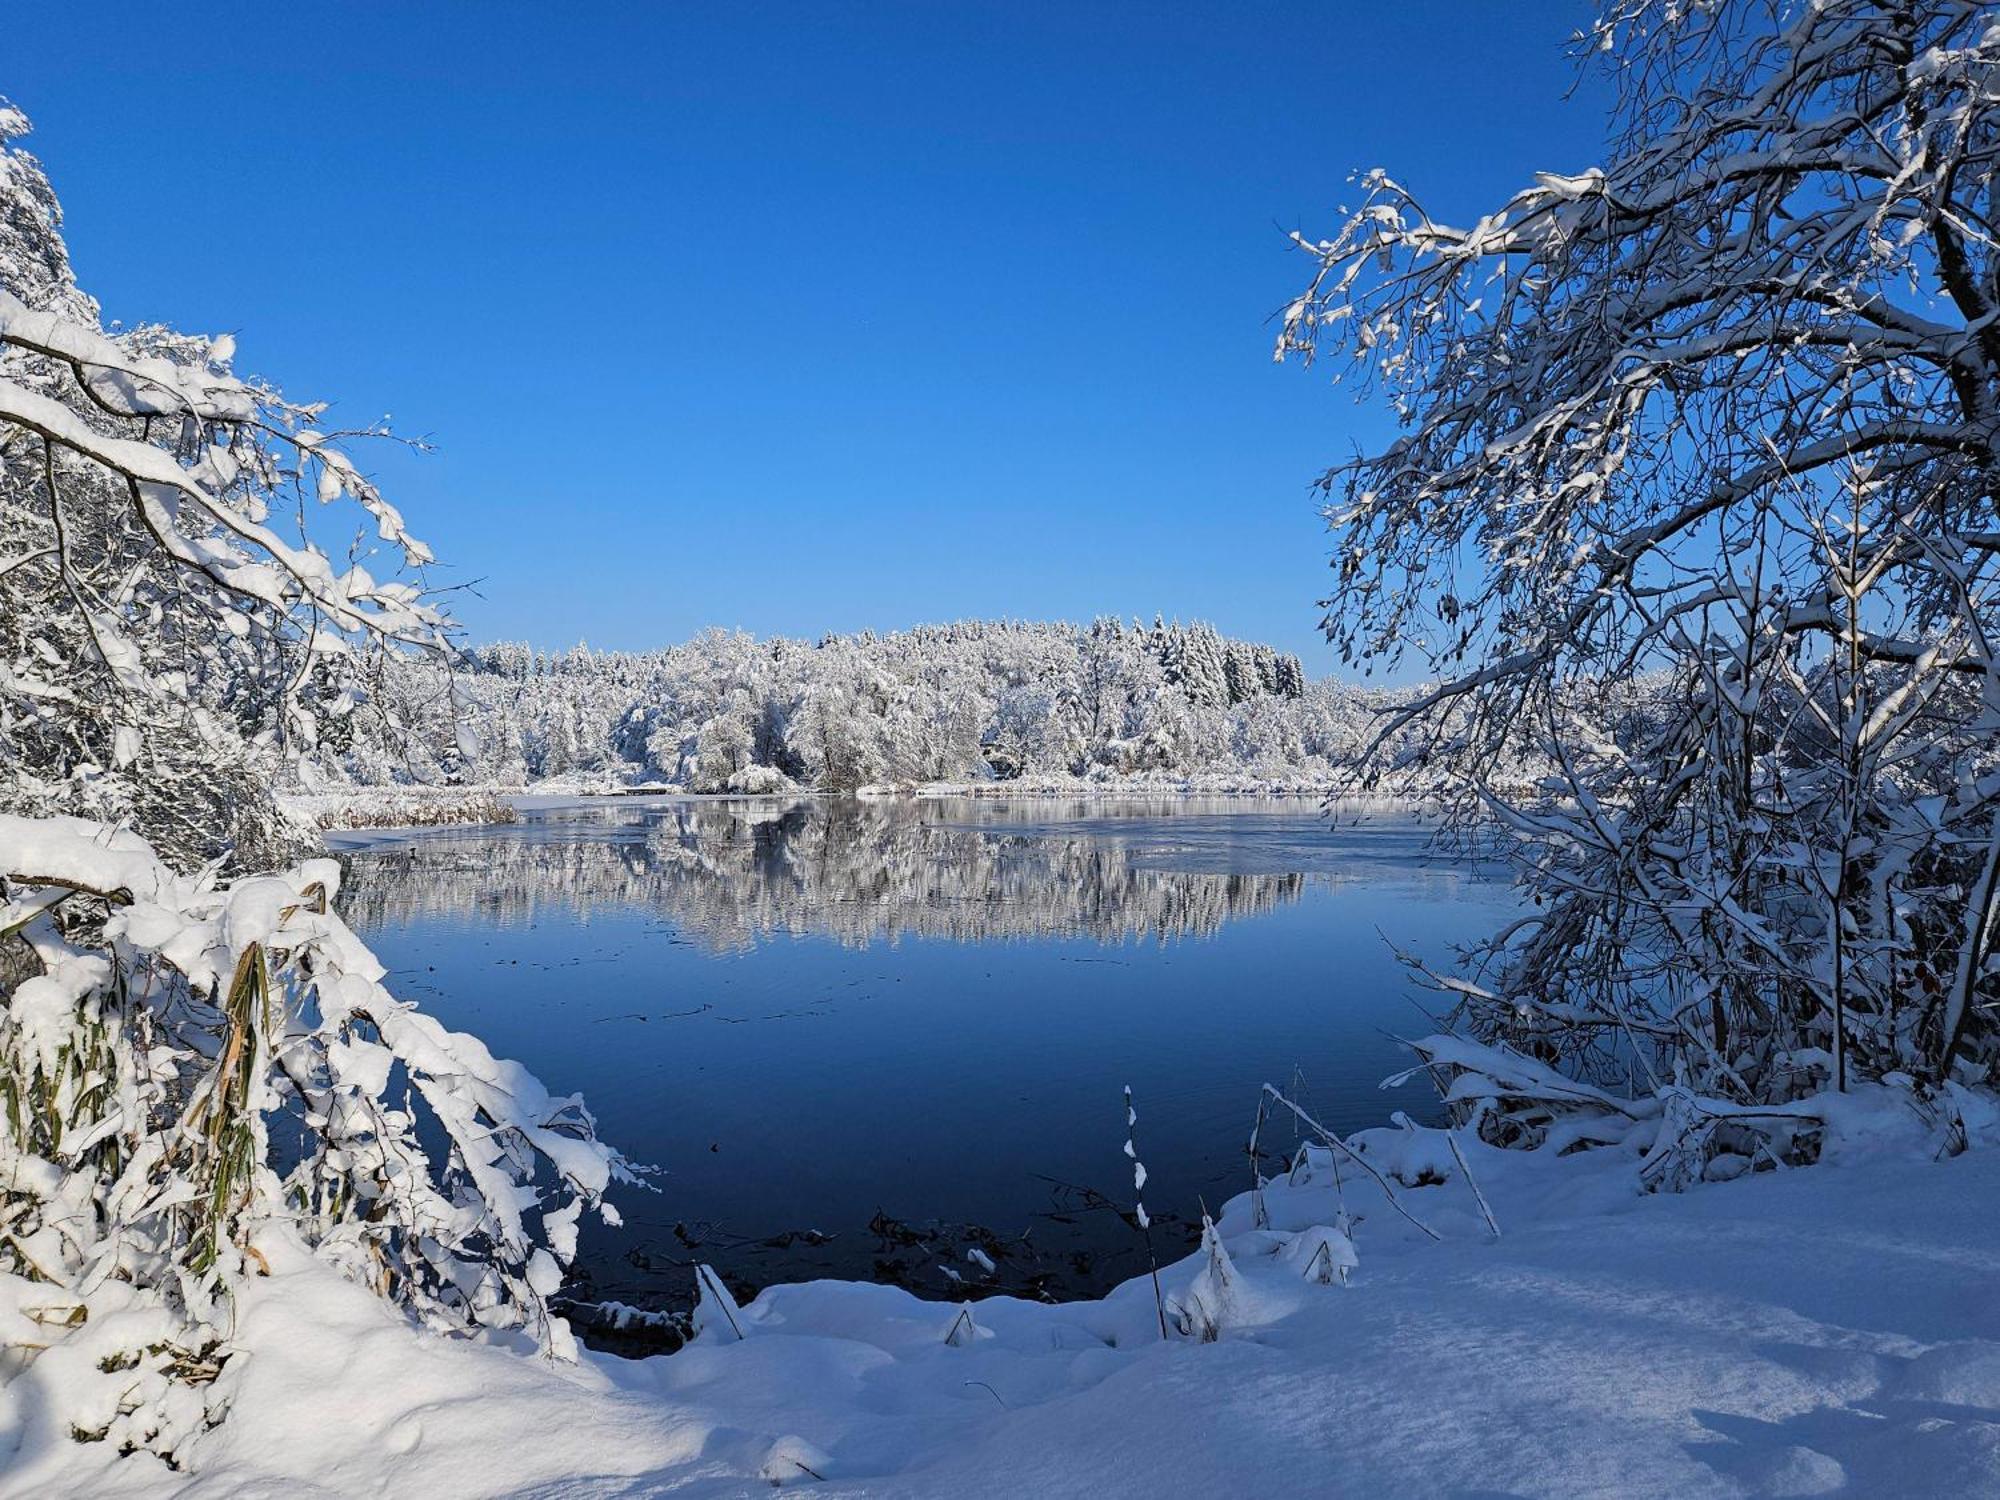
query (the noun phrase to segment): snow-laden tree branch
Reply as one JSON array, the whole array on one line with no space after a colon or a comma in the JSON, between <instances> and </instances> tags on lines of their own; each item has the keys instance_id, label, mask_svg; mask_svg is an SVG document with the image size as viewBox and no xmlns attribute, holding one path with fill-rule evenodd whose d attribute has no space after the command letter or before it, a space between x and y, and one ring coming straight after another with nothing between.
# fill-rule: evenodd
<instances>
[{"instance_id":1,"label":"snow-laden tree branch","mask_svg":"<svg viewBox=\"0 0 2000 1500\"><path fill-rule=\"evenodd\" d=\"M1476 1032L1597 1075L1673 1079L1739 1102L1783 1100L1854 1076L1908 1072L1928 1086L1993 1065L2000 742L1993 534L2000 497L2000 257L1994 229L1995 162L2000 155L2000 25L1990 7L1949 1L1616 0L1584 41L1618 92L1607 160L1585 171L1548 172L1467 227L1441 222L1408 186L1379 170L1359 178L1362 200L1329 239L1298 238L1316 270L1283 315L1277 355L1324 359L1394 404L1401 436L1324 476L1337 548L1324 628L1348 659L1380 666L1420 655L1439 680L1386 718L1381 729L1454 754L1463 809L1494 817L1518 842L1537 909L1484 953L1488 977L1456 998ZM1524 753L1556 767L1536 798L1496 784L1492 769Z\"/></svg>"},{"instance_id":2,"label":"snow-laden tree branch","mask_svg":"<svg viewBox=\"0 0 2000 1500\"><path fill-rule=\"evenodd\" d=\"M0 806L19 811L76 810L135 824L176 860L198 862L223 853L247 867L294 844L267 794L272 771L287 752L311 747L365 695L366 656L390 645L441 651L447 622L423 597L418 573L431 555L341 445L347 435L322 427L323 407L295 403L232 373L233 339L194 339L154 327L109 335L71 275L56 201L36 161L10 142L27 130L20 113L0 101L0 643ZM346 498L359 506L395 577L377 578L360 555L338 564L314 541L307 513Z\"/></svg>"}]
</instances>

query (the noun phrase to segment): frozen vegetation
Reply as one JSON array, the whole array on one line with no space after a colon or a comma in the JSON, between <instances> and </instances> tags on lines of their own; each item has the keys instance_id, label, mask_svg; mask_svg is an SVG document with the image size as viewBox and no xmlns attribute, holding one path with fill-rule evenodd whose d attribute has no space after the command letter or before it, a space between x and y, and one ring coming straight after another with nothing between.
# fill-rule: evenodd
<instances>
[{"instance_id":1,"label":"frozen vegetation","mask_svg":"<svg viewBox=\"0 0 2000 1500\"><path fill-rule=\"evenodd\" d=\"M411 784L369 787L346 787L334 792L292 793L281 799L285 810L324 833L377 828L410 828L469 823L506 824L517 820L517 810L511 802L491 791L474 788Z\"/></svg>"},{"instance_id":2,"label":"frozen vegetation","mask_svg":"<svg viewBox=\"0 0 2000 1500\"><path fill-rule=\"evenodd\" d=\"M1582 41L1616 95L1600 166L1548 172L1462 228L1377 170L1324 238L1297 237L1310 283L1282 313L1279 357L1328 360L1395 413L1401 435L1325 476L1335 562L1325 628L1348 661L1430 679L1366 723L1282 658L1202 629L979 625L807 645L717 636L656 656L460 656L423 580L430 553L371 482L325 411L237 374L234 341L105 326L72 277L54 193L0 104L0 1236L0 1489L12 1493L734 1494L767 1484L826 1493L2000 1494L2000 1332L1993 1309L2000 984L2000 549L1992 519L2000 462L2000 20L1957 0L1612 0ZM554 1309L581 1220L648 1186L581 1104L398 999L340 915L338 874L273 785L617 775L755 792L1007 777L1266 775L1408 776L1517 861L1526 913L1430 983L1442 1020L1412 1060L1438 1088L1451 1128L1325 1133L1274 1090L1257 1100L1259 1143L1298 1133L1292 1165L1222 1206L1198 1253L1088 1304L934 1304L861 1283L774 1287L743 1307L705 1278L696 1341L674 1356L622 1365L581 1350ZM378 550L338 561L314 540L322 505L365 525Z\"/></svg>"}]
</instances>

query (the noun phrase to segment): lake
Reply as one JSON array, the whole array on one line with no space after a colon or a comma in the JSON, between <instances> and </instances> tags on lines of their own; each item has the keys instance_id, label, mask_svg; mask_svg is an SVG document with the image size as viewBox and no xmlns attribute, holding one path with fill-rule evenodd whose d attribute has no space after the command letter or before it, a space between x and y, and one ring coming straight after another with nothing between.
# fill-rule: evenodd
<instances>
[{"instance_id":1,"label":"lake","mask_svg":"<svg viewBox=\"0 0 2000 1500\"><path fill-rule=\"evenodd\" d=\"M433 829L368 838L348 853L347 915L391 970L390 988L534 1069L553 1090L583 1092L608 1140L665 1170L657 1191L621 1194L624 1229L585 1228L575 1295L664 1308L688 1305L695 1262L711 1262L735 1288L824 1276L882 1279L939 1298L995 1290L1053 1297L1097 1293L1146 1267L1146 1251L1131 1223L1122 1087L1133 1086L1155 1243L1163 1260L1185 1248L1202 1211L1249 1185L1245 1138L1267 1079L1339 1131L1385 1122L1392 1109L1435 1118L1429 1085L1378 1086L1412 1059L1394 1038L1424 1034L1438 997L1415 986L1389 944L1436 961L1503 922L1513 902L1499 871L1434 855L1417 821L1381 815L1331 824L1308 799L1091 801L972 799L619 799L529 807L516 825ZM1288 1148L1290 1127L1269 1127L1266 1141Z\"/></svg>"}]
</instances>

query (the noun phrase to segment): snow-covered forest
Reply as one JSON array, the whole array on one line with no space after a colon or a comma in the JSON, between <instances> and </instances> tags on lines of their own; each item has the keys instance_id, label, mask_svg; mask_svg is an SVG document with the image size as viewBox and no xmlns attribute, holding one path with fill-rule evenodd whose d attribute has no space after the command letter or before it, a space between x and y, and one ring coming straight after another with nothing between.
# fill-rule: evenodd
<instances>
[{"instance_id":1,"label":"snow-covered forest","mask_svg":"<svg viewBox=\"0 0 2000 1500\"><path fill-rule=\"evenodd\" d=\"M1521 161L1518 193L1451 215L1388 169L1364 172L1322 230L1294 234L1299 293L1278 312L1277 359L1327 370L1395 423L1320 480L1333 551L1323 629L1345 664L1407 689L1307 681L1297 658L1196 625L970 623L806 642L717 632L653 653L462 649L418 541L364 456L395 437L242 373L235 338L108 322L72 270L58 198L12 104L0 119L0 1494L737 1494L771 1485L837 1493L2000 1494L2000 1323L1991 1294L2000 1077L2000 14L1964 0L1608 0L1576 47L1610 101L1596 164ZM561 1309L582 1234L620 1225L619 1199L676 1183L602 1138L587 1104L416 1006L352 926L343 873L284 795L398 785L880 794L970 781L1005 786L1231 784L1423 794L1454 836L1512 861L1519 915L1451 961L1408 961L1431 1009L1405 1045L1438 1113L1342 1134L1277 1086L1248 1091L1242 1192L1200 1205L1195 1253L1155 1252L1143 1100L1106 1111L1126 1221L1154 1264L1101 1300L1056 1306L1002 1295L945 1307L882 1284L810 1282L744 1297L696 1266L684 1349L631 1363L582 1347ZM684 913L693 942L788 932L807 897L845 907L840 938L955 935L900 909L926 891L964 907L1025 885L1024 930L1198 940L1223 922L1295 910L1295 876L1104 874L1085 843L1014 852L861 797L825 815L882 856L866 866L692 809L642 847L541 849L436 872L439 902L472 884L488 910L526 912L548 891ZM1258 1002L1250 974L1213 1008L1232 1027ZM761 1079L793 1136L820 1122ZM1020 1039L1052 1063L1069 1037Z\"/></svg>"},{"instance_id":2,"label":"snow-covered forest","mask_svg":"<svg viewBox=\"0 0 2000 1500\"><path fill-rule=\"evenodd\" d=\"M1385 695L1327 681L1308 682L1296 657L1220 636L1209 626L1099 620L1090 625L972 622L804 642L713 631L672 649L648 652L538 651L511 642L476 648L454 665L437 658L386 657L378 680L350 706L338 731L324 735L306 773L309 785L418 783L523 786L564 778L674 786L692 792L810 790L841 792L874 785L1079 778L1113 783L1138 775L1227 778L1322 787L1353 763Z\"/></svg>"}]
</instances>

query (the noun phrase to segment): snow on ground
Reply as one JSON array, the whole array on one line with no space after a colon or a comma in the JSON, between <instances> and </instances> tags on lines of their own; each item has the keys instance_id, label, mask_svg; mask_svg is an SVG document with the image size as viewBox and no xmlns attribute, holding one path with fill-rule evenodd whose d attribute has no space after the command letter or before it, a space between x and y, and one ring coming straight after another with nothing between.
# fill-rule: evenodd
<instances>
[{"instance_id":1,"label":"snow on ground","mask_svg":"<svg viewBox=\"0 0 2000 1500\"><path fill-rule=\"evenodd\" d=\"M604 1497L749 1495L780 1487L820 1496L1316 1495L1371 1496L2000 1496L2000 1142L1935 1162L1910 1138L1841 1147L1832 1163L1643 1197L1622 1147L1560 1158L1466 1147L1503 1234L1492 1238L1461 1173L1398 1197L1444 1239L1433 1245L1345 1171L1359 1265L1344 1288L1336 1272L1339 1219L1331 1157L1314 1149L1298 1177L1266 1189L1269 1229L1255 1228L1248 1194L1221 1217L1222 1264L1201 1253L1161 1273L1169 1300L1222 1326L1217 1341L1161 1340L1150 1280L1141 1277L1101 1302L1052 1306L994 1299L960 1310L881 1286L830 1282L774 1287L742 1310L714 1305L698 1341L671 1357L552 1366L505 1348L431 1339L273 1233L264 1245L275 1270L246 1300L234 1408L184 1476L38 1431L35 1366L0 1392L0 1495L180 1495L205 1500L327 1495ZM1437 1132L1364 1134L1378 1161L1444 1161Z\"/></svg>"}]
</instances>

